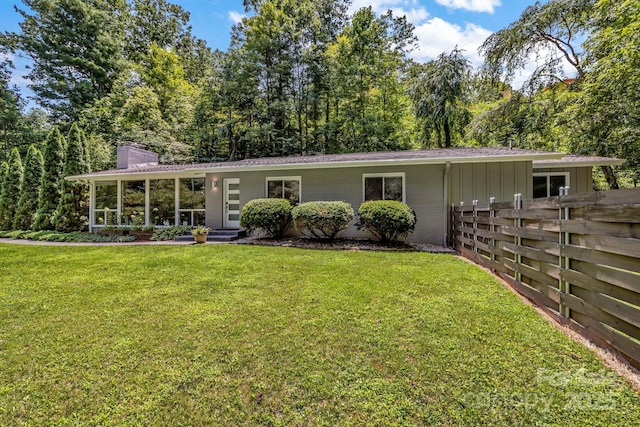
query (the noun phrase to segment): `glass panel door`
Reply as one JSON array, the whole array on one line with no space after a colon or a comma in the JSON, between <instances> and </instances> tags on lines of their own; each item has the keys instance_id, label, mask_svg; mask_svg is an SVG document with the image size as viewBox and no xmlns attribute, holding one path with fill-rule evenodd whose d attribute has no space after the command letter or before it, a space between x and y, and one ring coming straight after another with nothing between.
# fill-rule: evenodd
<instances>
[{"instance_id":1,"label":"glass panel door","mask_svg":"<svg viewBox=\"0 0 640 427\"><path fill-rule=\"evenodd\" d=\"M240 205L240 182L239 178L234 178L230 179L224 179L224 228L240 228L240 214L241 210Z\"/></svg>"}]
</instances>

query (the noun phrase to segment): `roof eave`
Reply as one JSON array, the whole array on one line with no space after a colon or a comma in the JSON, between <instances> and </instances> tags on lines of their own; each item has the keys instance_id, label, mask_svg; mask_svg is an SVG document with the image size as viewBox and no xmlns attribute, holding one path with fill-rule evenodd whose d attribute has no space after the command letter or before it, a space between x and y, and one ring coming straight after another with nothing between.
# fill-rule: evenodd
<instances>
[{"instance_id":1,"label":"roof eave","mask_svg":"<svg viewBox=\"0 0 640 427\"><path fill-rule=\"evenodd\" d=\"M185 177L200 176L207 173L227 173L249 171L257 172L266 171L300 170L363 167L390 166L409 166L442 164L489 163L519 161L534 161L538 159L551 159L556 160L562 158L563 154L559 153L530 153L524 154L489 156L450 157L419 159L395 159L361 160L334 162L295 163L272 165L241 165L206 167L188 167L183 169L168 171L134 171L79 175L66 177L69 180L86 180L122 178L133 178L147 175L177 177Z\"/></svg>"}]
</instances>

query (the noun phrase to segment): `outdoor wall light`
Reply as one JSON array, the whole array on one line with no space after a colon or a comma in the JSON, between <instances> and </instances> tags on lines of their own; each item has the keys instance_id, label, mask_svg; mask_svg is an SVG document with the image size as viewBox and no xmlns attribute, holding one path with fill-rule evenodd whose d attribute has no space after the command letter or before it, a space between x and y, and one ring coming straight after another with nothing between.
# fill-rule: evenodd
<instances>
[{"instance_id":1,"label":"outdoor wall light","mask_svg":"<svg viewBox=\"0 0 640 427\"><path fill-rule=\"evenodd\" d=\"M217 180L214 179L212 182L212 188L217 188L218 184Z\"/></svg>"}]
</instances>

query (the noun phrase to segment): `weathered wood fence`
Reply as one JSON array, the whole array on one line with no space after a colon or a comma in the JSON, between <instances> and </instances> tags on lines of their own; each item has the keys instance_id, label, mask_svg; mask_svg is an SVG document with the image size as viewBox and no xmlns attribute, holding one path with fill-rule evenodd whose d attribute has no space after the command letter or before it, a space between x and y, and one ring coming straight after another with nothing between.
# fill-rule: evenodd
<instances>
[{"instance_id":1,"label":"weathered wood fence","mask_svg":"<svg viewBox=\"0 0 640 427\"><path fill-rule=\"evenodd\" d=\"M569 195L522 202L517 194L513 202L464 205L452 207L451 230L452 245L464 256L488 268L557 319L590 338L618 351L635 366L640 368L640 189L631 189Z\"/></svg>"}]
</instances>

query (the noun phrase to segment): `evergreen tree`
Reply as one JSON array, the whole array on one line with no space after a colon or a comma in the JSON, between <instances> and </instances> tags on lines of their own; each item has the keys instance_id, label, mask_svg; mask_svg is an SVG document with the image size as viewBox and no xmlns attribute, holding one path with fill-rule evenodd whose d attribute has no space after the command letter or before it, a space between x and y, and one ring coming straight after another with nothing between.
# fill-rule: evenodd
<instances>
[{"instance_id":1,"label":"evergreen tree","mask_svg":"<svg viewBox=\"0 0 640 427\"><path fill-rule=\"evenodd\" d=\"M0 218L2 218L3 214L3 210L2 195L7 172L8 170L8 165L7 163L3 161L4 162L0 162Z\"/></svg>"},{"instance_id":2,"label":"evergreen tree","mask_svg":"<svg viewBox=\"0 0 640 427\"><path fill-rule=\"evenodd\" d=\"M17 207L23 173L23 168L19 152L17 148L13 148L9 157L8 168L2 188L0 212L2 215L0 218L0 230L11 230L13 225L13 220Z\"/></svg>"},{"instance_id":3,"label":"evergreen tree","mask_svg":"<svg viewBox=\"0 0 640 427\"><path fill-rule=\"evenodd\" d=\"M64 138L56 127L47 138L44 156L44 169L38 199L38 209L34 221L33 229L38 230L46 230L53 229L50 219L57 208L61 194L61 182L64 164L65 146L65 142Z\"/></svg>"},{"instance_id":4,"label":"evergreen tree","mask_svg":"<svg viewBox=\"0 0 640 427\"><path fill-rule=\"evenodd\" d=\"M83 181L70 181L63 178L61 187L62 193L58 206L51 220L56 230L66 232L82 230L85 226L88 220L89 189L87 183ZM71 127L67 140L67 146L63 171L63 177L73 176L88 173L89 169L86 163L83 146L82 133L75 123Z\"/></svg>"},{"instance_id":5,"label":"evergreen tree","mask_svg":"<svg viewBox=\"0 0 640 427\"><path fill-rule=\"evenodd\" d=\"M35 145L30 145L24 164L24 172L20 188L20 197L18 201L17 210L13 222L13 228L19 230L26 230L32 228L38 203L38 197L42 179L44 165L44 161L41 153Z\"/></svg>"}]
</instances>

